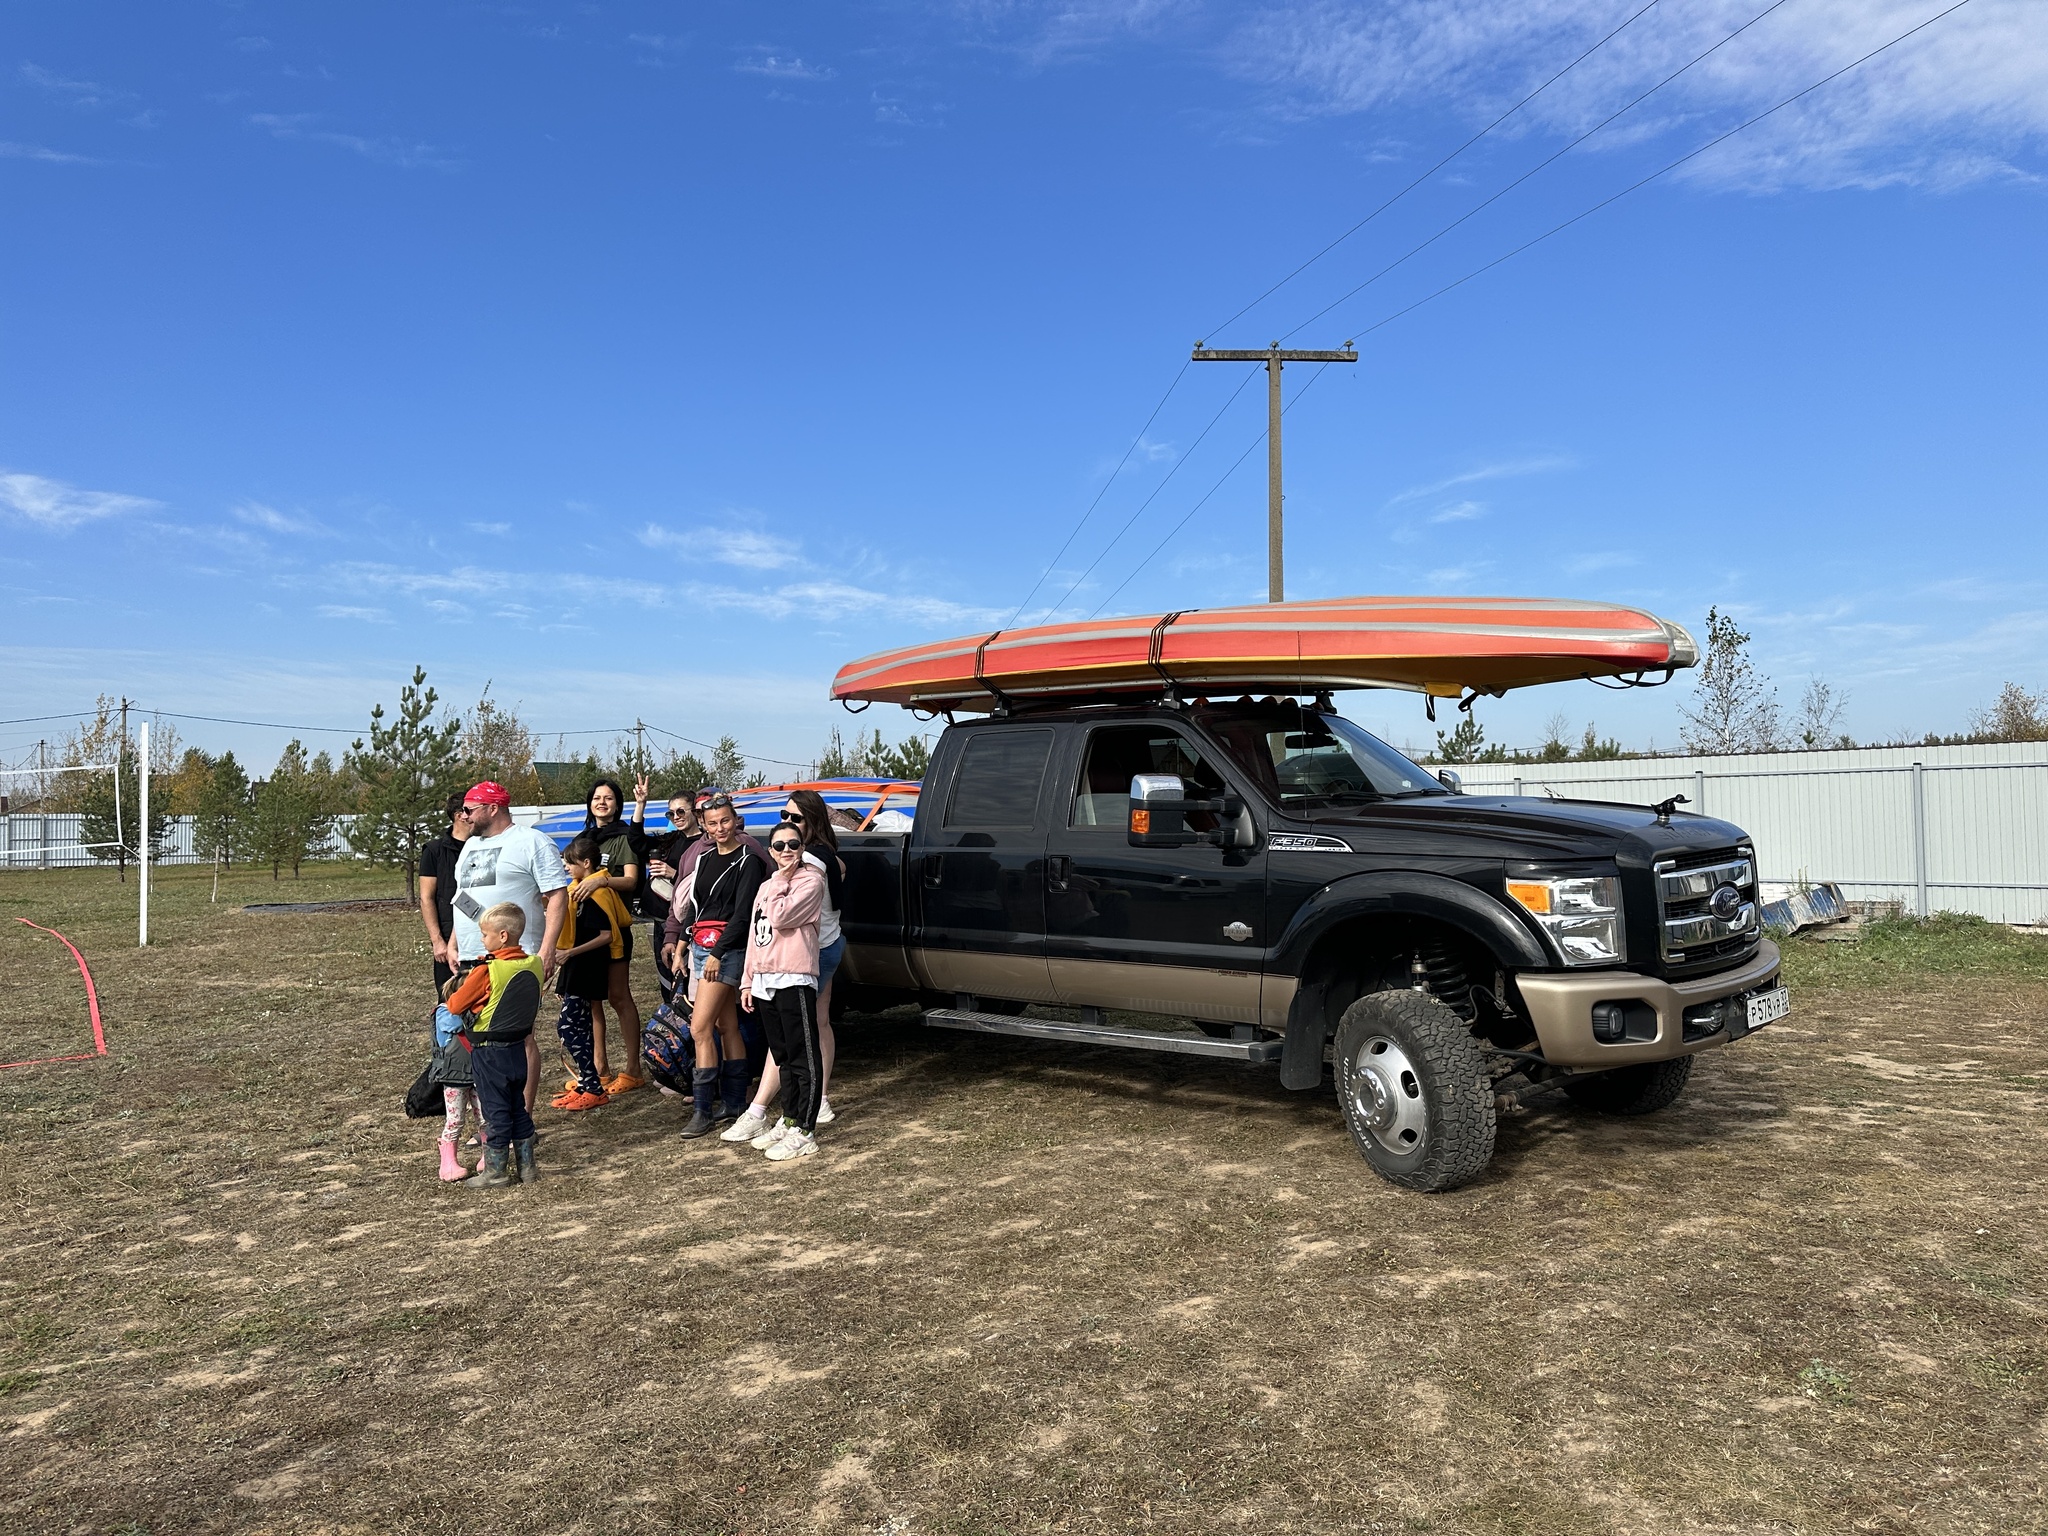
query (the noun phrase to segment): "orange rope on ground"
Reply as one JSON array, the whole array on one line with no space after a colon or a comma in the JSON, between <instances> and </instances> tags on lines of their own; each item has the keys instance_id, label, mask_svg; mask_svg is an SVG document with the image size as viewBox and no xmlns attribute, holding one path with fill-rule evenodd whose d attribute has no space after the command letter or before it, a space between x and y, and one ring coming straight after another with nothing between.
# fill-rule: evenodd
<instances>
[{"instance_id":1,"label":"orange rope on ground","mask_svg":"<svg viewBox=\"0 0 2048 1536\"><path fill-rule=\"evenodd\" d=\"M85 985L96 1051L89 1053L0 1063L0 1070L24 1066L92 1060L108 1054L94 981L82 955L69 939L57 931L32 922L24 917L16 921L58 938L73 955Z\"/></svg>"}]
</instances>

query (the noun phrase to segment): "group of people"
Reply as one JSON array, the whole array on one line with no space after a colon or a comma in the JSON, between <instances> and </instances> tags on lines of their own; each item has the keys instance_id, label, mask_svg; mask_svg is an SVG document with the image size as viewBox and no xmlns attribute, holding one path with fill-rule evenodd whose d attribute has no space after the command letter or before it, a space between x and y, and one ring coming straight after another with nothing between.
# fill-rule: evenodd
<instances>
[{"instance_id":1,"label":"group of people","mask_svg":"<svg viewBox=\"0 0 2048 1536\"><path fill-rule=\"evenodd\" d=\"M731 796L712 788L670 798L668 833L652 836L644 825L649 784L638 781L630 820L619 783L601 778L586 797L586 828L561 850L540 831L513 823L508 791L489 780L448 801L449 830L421 851L418 905L432 951L436 995L433 1081L441 1086L444 1122L437 1145L441 1179L490 1188L537 1179L535 1110L542 1075L537 1027L548 991L556 998L556 1032L571 1070L551 1108L587 1112L649 1085L692 1106L681 1137L747 1144L778 1163L815 1155L818 1126L835 1118L826 1096L835 1048L829 1013L833 977L845 949L840 917L845 874L834 816L816 791L792 791L764 844L747 832ZM643 1019L630 982L638 921L652 923L661 1004ZM482 1156L472 1171L458 1151L473 1112ZM623 1055L613 1072L608 1014L616 1018Z\"/></svg>"}]
</instances>

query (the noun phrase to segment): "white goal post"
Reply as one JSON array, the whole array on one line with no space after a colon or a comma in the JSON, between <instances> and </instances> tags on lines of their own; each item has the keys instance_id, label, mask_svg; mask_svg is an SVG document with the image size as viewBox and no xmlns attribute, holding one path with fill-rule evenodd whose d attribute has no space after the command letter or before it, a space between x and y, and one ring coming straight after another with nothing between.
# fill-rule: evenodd
<instances>
[{"instance_id":1,"label":"white goal post","mask_svg":"<svg viewBox=\"0 0 2048 1536\"><path fill-rule=\"evenodd\" d=\"M136 855L139 875L138 943L145 948L148 943L148 923L150 840L148 835L150 786L149 723L141 721L138 764L140 801L137 843L131 847L127 841L119 762L0 770L0 778L33 777L75 772L113 771L116 835L113 842L81 843L74 845L82 850L121 849ZM5 854L7 865L11 867L15 851L10 849Z\"/></svg>"}]
</instances>

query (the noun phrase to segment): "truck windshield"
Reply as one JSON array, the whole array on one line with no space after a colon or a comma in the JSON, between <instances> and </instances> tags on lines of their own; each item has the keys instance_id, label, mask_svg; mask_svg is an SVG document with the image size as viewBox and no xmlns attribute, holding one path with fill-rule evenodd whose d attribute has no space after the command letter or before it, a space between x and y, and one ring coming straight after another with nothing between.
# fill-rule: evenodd
<instances>
[{"instance_id":1,"label":"truck windshield","mask_svg":"<svg viewBox=\"0 0 2048 1536\"><path fill-rule=\"evenodd\" d=\"M1367 801L1444 792L1431 774L1357 726L1334 714L1323 714L1291 700L1255 704L1219 705L1196 710L1198 720L1229 752L1232 758L1282 806Z\"/></svg>"}]
</instances>

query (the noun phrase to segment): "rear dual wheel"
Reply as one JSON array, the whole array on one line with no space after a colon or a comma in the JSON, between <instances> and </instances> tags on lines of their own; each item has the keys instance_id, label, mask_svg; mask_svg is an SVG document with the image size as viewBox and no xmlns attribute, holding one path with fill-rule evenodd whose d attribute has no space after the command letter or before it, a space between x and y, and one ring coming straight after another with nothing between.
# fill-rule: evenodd
<instances>
[{"instance_id":1,"label":"rear dual wheel","mask_svg":"<svg viewBox=\"0 0 2048 1536\"><path fill-rule=\"evenodd\" d=\"M1466 1022L1448 1006L1424 993L1401 989L1371 994L1352 1003L1339 1021L1334 1050L1338 1095L1348 1127L1364 1159L1383 1177L1401 1187L1423 1191L1449 1190L1478 1176L1492 1156L1495 1134L1495 1097L1482 1050Z\"/></svg>"}]
</instances>

